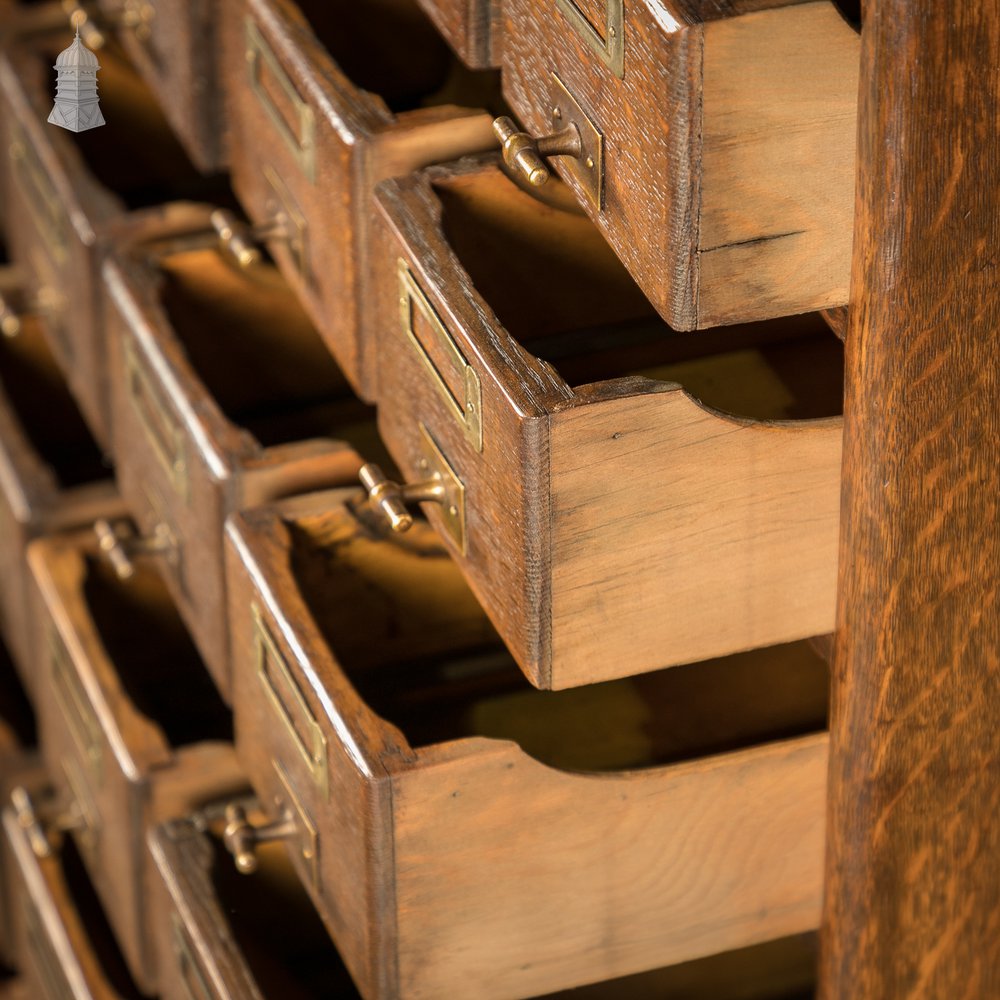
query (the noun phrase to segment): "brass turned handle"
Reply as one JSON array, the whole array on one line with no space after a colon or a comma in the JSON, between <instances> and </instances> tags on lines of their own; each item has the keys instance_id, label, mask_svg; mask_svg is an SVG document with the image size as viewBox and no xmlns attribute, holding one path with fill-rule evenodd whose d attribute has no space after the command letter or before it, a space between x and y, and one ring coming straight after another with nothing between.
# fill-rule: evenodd
<instances>
[{"instance_id":1,"label":"brass turned handle","mask_svg":"<svg viewBox=\"0 0 1000 1000\"><path fill-rule=\"evenodd\" d=\"M361 468L359 475L362 484L367 492L370 505L384 516L394 532L404 532L412 526L413 518L406 506L411 503L428 502L445 503L446 497L445 483L436 472L431 478L414 483L400 484L388 479L378 464L368 463Z\"/></svg>"},{"instance_id":2,"label":"brass turned handle","mask_svg":"<svg viewBox=\"0 0 1000 1000\"><path fill-rule=\"evenodd\" d=\"M502 115L493 121L493 130L501 144L504 160L509 168L518 172L533 186L542 186L550 179L550 172L543 157L565 155L579 158L582 154L582 140L577 126L571 123L558 132L537 138L519 130L511 118Z\"/></svg>"},{"instance_id":3,"label":"brass turned handle","mask_svg":"<svg viewBox=\"0 0 1000 1000\"><path fill-rule=\"evenodd\" d=\"M43 287L39 289L33 298L15 294L13 297L0 292L0 334L9 339L17 338L23 331L23 320L25 316L51 313L56 307L55 297L48 288Z\"/></svg>"},{"instance_id":4,"label":"brass turned handle","mask_svg":"<svg viewBox=\"0 0 1000 1000\"><path fill-rule=\"evenodd\" d=\"M226 824L223 837L225 847L233 857L236 868L243 874L252 874L258 869L257 846L263 843L290 839L296 836L297 832L294 821L288 817L255 827L250 821L243 806L234 803L227 806L225 810Z\"/></svg>"},{"instance_id":5,"label":"brass turned handle","mask_svg":"<svg viewBox=\"0 0 1000 1000\"><path fill-rule=\"evenodd\" d=\"M131 578L135 574L134 557L141 554L171 553L175 547L174 541L165 525L159 524L151 536L140 536L127 525L121 522L114 524L105 519L99 519L94 526L100 551L109 561L117 577L123 581Z\"/></svg>"},{"instance_id":6,"label":"brass turned handle","mask_svg":"<svg viewBox=\"0 0 1000 1000\"><path fill-rule=\"evenodd\" d=\"M234 213L226 209L215 209L210 216L210 221L222 247L242 269L261 263L260 244L267 240L289 239L291 235L286 218L280 212L272 221L254 227L238 219Z\"/></svg>"}]
</instances>

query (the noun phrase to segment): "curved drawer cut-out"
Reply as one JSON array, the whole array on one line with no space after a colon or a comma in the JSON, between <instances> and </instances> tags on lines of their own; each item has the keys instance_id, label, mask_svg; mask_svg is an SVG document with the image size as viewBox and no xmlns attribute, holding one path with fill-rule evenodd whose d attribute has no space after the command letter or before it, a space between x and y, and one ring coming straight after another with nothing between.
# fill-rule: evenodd
<instances>
[{"instance_id":1,"label":"curved drawer cut-out","mask_svg":"<svg viewBox=\"0 0 1000 1000\"><path fill-rule=\"evenodd\" d=\"M409 482L424 478L429 441L462 489L461 532L438 503L424 505L501 635L534 685L563 688L827 633L833 624L839 506L843 348L817 315L681 335L659 318L587 218L535 200L507 178L490 157L434 168L382 184L377 195L384 221L374 245L382 368L378 423L387 447Z\"/></svg>"}]
</instances>

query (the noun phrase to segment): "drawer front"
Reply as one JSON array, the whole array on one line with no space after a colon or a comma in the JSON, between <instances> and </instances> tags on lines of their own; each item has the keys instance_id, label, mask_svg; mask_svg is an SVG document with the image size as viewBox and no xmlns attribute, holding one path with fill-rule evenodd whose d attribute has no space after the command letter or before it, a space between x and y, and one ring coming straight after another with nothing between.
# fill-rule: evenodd
<instances>
[{"instance_id":1,"label":"drawer front","mask_svg":"<svg viewBox=\"0 0 1000 1000\"><path fill-rule=\"evenodd\" d=\"M552 156L550 163L569 184L661 314L679 330L803 312L846 302L851 244L859 38L829 1L795 4L725 18L710 10L703 22L683 5L626 4L619 0L512 0L504 5L504 91L525 129L534 136L555 134L572 121L583 136L583 154Z\"/></svg>"},{"instance_id":2,"label":"drawer front","mask_svg":"<svg viewBox=\"0 0 1000 1000\"><path fill-rule=\"evenodd\" d=\"M32 842L32 837L19 820L23 819L10 806L3 811L3 822L14 900L13 914L20 968L27 988L27 995L40 1000L112 1000L119 995L105 978L100 961L88 936L86 915L78 911L53 847L44 847L45 853L40 855L34 848L42 849L43 839ZM40 839L44 837L36 823L33 828Z\"/></svg>"},{"instance_id":3,"label":"drawer front","mask_svg":"<svg viewBox=\"0 0 1000 1000\"><path fill-rule=\"evenodd\" d=\"M391 974L373 959L373 941L380 933L381 912L377 884L377 870L388 828L375 777L359 753L342 718L334 722L309 686L303 671L253 582L238 549L228 545L234 688L233 699L237 754L269 820L290 820L292 832L286 839L290 859L362 992L368 994L365 986Z\"/></svg>"},{"instance_id":4,"label":"drawer front","mask_svg":"<svg viewBox=\"0 0 1000 1000\"><path fill-rule=\"evenodd\" d=\"M7 101L4 111L8 119L6 152L9 163L6 194L10 253L23 272L27 297L38 302L47 339L68 380L94 436L105 441L106 419L104 392L103 346L100 334L99 299L95 291L96 249L83 243L70 223L69 211L46 165L53 156L42 157L32 130L23 126L16 116L19 107ZM0 83L6 86L6 72L0 72Z\"/></svg>"},{"instance_id":5,"label":"drawer front","mask_svg":"<svg viewBox=\"0 0 1000 1000\"><path fill-rule=\"evenodd\" d=\"M149 353L114 304L108 306L111 361L111 405L114 418L114 449L117 457L116 476L121 493L143 536L169 539L168 547L156 557L176 603L219 687L228 691L228 660L225 630L225 604L222 565L222 529L233 473L224 459L191 430L199 424L178 396L177 381L162 376L166 365L162 355Z\"/></svg>"},{"instance_id":6,"label":"drawer front","mask_svg":"<svg viewBox=\"0 0 1000 1000\"><path fill-rule=\"evenodd\" d=\"M408 245L381 226L377 252L380 377L379 430L407 482L418 482L438 474L447 485L444 503L422 505L509 648L529 672L544 654L547 595L542 577L546 557L542 540L548 505L546 424L543 407L524 397L533 375L546 386L537 395L557 399L550 375L529 370L512 345L505 347L491 325L495 318L462 308L466 293L448 274L434 281L426 273L442 274L420 239Z\"/></svg>"},{"instance_id":7,"label":"drawer front","mask_svg":"<svg viewBox=\"0 0 1000 1000\"><path fill-rule=\"evenodd\" d=\"M129 57L158 98L166 116L195 165L207 174L225 166L221 89L216 70L217 60L216 48L218 4L203 0L123 0L101 0L102 9L119 20L118 35ZM124 5L124 23L120 23Z\"/></svg>"},{"instance_id":8,"label":"drawer front","mask_svg":"<svg viewBox=\"0 0 1000 1000\"><path fill-rule=\"evenodd\" d=\"M284 275L302 300L344 372L362 398L373 402L376 391L374 349L364 315L368 284L367 246L372 189L376 181L426 164L488 147L492 141L488 116L448 105L393 114L379 95L358 87L311 35L294 5L280 0L229 0L222 31L233 184L252 221L268 227L279 219L285 236L268 244ZM431 30L410 0L361 17L403 18L426 36ZM394 19L384 31L400 30Z\"/></svg>"},{"instance_id":9,"label":"drawer front","mask_svg":"<svg viewBox=\"0 0 1000 1000\"><path fill-rule=\"evenodd\" d=\"M289 238L267 244L286 277L307 308L348 378L362 391L366 388L358 338L358 258L355 201L359 194L360 165L371 136L347 102L363 108L370 102L364 93L330 93L321 86L314 48L307 54L295 46L283 4L242 0L228 0L223 27L223 64L230 135L232 183L252 221L265 225L281 217ZM344 113L344 127L339 129L330 116Z\"/></svg>"},{"instance_id":10,"label":"drawer front","mask_svg":"<svg viewBox=\"0 0 1000 1000\"><path fill-rule=\"evenodd\" d=\"M499 66L501 39L501 5L498 0L419 0L421 6L438 29L467 66L478 68Z\"/></svg>"},{"instance_id":11,"label":"drawer front","mask_svg":"<svg viewBox=\"0 0 1000 1000\"><path fill-rule=\"evenodd\" d=\"M18 520L6 491L0 490L0 627L14 663L22 682L33 699L37 681L37 671L33 670L30 654L30 629L27 612L28 574L25 559L25 547L28 540L25 526Z\"/></svg>"},{"instance_id":12,"label":"drawer front","mask_svg":"<svg viewBox=\"0 0 1000 1000\"><path fill-rule=\"evenodd\" d=\"M161 825L148 832L148 842L155 868L151 898L161 1000L213 1000L232 997L260 1000L261 995L243 958L238 944L229 931L225 912L220 906L212 880L213 853L208 838L189 821L181 820Z\"/></svg>"},{"instance_id":13,"label":"drawer front","mask_svg":"<svg viewBox=\"0 0 1000 1000\"><path fill-rule=\"evenodd\" d=\"M107 731L80 669L53 619L45 620L36 634L39 649L44 649L47 665L45 684L41 686L39 710L42 753L61 804L72 818L74 839L134 976L152 988L152 977L143 926L142 905L143 830L145 790L140 776L128 777L122 770L114 747L122 735Z\"/></svg>"}]
</instances>

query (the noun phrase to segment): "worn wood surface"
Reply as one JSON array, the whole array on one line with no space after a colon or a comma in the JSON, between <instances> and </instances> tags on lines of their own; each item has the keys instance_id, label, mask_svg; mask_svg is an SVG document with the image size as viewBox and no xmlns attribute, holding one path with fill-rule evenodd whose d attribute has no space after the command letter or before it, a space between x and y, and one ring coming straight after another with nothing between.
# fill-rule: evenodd
<instances>
[{"instance_id":1,"label":"worn wood surface","mask_svg":"<svg viewBox=\"0 0 1000 1000\"><path fill-rule=\"evenodd\" d=\"M805 643L756 658L664 672L651 682L620 682L603 692L540 693L526 683L462 585L458 571L426 524L403 537L382 535L351 514L345 491L303 497L238 515L229 527L230 612L233 630L237 752L269 816L292 815L300 832L287 846L361 991L368 997L525 996L647 969L811 928L818 919L827 737L821 731L826 686L823 666ZM301 853L304 817L318 832L315 870ZM392 656L364 637L408 633ZM789 692L780 723L774 715L761 690ZM680 703L700 722L657 725ZM316 728L325 736L319 751L303 752L297 741ZM724 708L718 693L738 689L747 693ZM272 638L261 656L259 620ZM717 744L701 743L706 730L716 730ZM695 693L706 669L713 680ZM258 676L262 663L273 694Z\"/></svg>"},{"instance_id":2,"label":"worn wood surface","mask_svg":"<svg viewBox=\"0 0 1000 1000\"><path fill-rule=\"evenodd\" d=\"M90 533L36 541L29 549L29 561L37 588L34 607L35 648L42 651L43 675L39 690L41 750L53 782L68 811L81 819L73 835L134 977L148 993L157 989L148 895L150 864L144 832L153 823L186 814L203 802L242 790L245 784L228 741L232 723L179 620L162 581L150 567L140 567L131 581L121 584L98 560Z\"/></svg>"},{"instance_id":3,"label":"worn wood surface","mask_svg":"<svg viewBox=\"0 0 1000 1000\"><path fill-rule=\"evenodd\" d=\"M819 319L681 337L662 324L588 218L535 200L507 179L490 157L438 168L383 184L377 197L386 222L376 237L372 311L379 318L383 395L377 418L386 444L408 480L417 480L425 426L465 486L467 551L451 542L435 504L424 505L491 618L533 683L556 689L828 632L833 627L840 467L840 422L840 401L840 350ZM400 320L399 260L403 260L481 385L482 452L477 451ZM462 380L428 322L414 322L415 335L462 406Z\"/></svg>"},{"instance_id":4,"label":"worn wood surface","mask_svg":"<svg viewBox=\"0 0 1000 1000\"><path fill-rule=\"evenodd\" d=\"M369 335L364 335L368 228L371 215L371 189L379 179L468 152L488 148L493 142L489 114L457 106L465 100L479 106L483 85L455 75L456 60L413 0L382 0L364 7L296 4L288 0L228 0L222 20L222 53L231 144L232 184L251 219L264 223L280 212L305 222L299 252L277 239L268 244L287 279L302 300L348 378L364 399L376 398L375 361ZM301 117L314 121L313 172L304 167ZM276 65L259 56L260 87L250 85L248 47L269 51ZM285 125L274 124L275 113Z\"/></svg>"},{"instance_id":5,"label":"worn wood surface","mask_svg":"<svg viewBox=\"0 0 1000 1000\"><path fill-rule=\"evenodd\" d=\"M247 272L231 267L215 249L191 249L146 261L139 247L134 258L124 249L108 258L104 266L113 438L117 482L142 532L152 533L165 524L176 544L159 561L174 597L221 691L227 698L230 686L222 539L224 519L235 510L294 492L355 481L362 461L354 448L368 449L375 435L369 410L353 399L337 366L289 287L272 266L260 265ZM192 229L207 227L209 208L187 205L186 222ZM140 234L147 241L158 233L149 227ZM179 205L168 224L178 226Z\"/></svg>"},{"instance_id":6,"label":"worn wood surface","mask_svg":"<svg viewBox=\"0 0 1000 1000\"><path fill-rule=\"evenodd\" d=\"M995 6L963 0L917 6L898 0L873 0L866 4L859 137L858 209L847 355L843 531L831 742L829 841L821 985L822 997L973 1000L1000 995L1000 534L1000 336L1000 295L995 276L1000 204L1000 162L995 141L1000 95L995 59L1000 42L1000 15Z\"/></svg>"},{"instance_id":7,"label":"worn wood surface","mask_svg":"<svg viewBox=\"0 0 1000 1000\"><path fill-rule=\"evenodd\" d=\"M524 126L536 136L551 132L551 73L555 71L604 136L605 201L599 214L581 194L582 203L662 315L677 329L692 329L811 310L846 302L849 266L859 38L830 2L790 3L649 2L624 4L624 75L620 80L564 17L555 0L508 0L503 9L503 91ZM605 4L593 3L581 7L602 38L607 35ZM553 157L552 165L580 193L562 157Z\"/></svg>"}]
</instances>

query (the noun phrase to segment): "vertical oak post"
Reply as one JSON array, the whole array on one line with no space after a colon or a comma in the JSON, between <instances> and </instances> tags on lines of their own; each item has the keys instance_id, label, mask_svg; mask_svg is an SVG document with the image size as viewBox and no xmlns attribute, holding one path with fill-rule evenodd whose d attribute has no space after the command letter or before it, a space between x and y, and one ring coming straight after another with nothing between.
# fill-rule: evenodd
<instances>
[{"instance_id":1,"label":"vertical oak post","mask_svg":"<svg viewBox=\"0 0 1000 1000\"><path fill-rule=\"evenodd\" d=\"M1000 4L995 0L867 0L863 33L857 207L848 349L840 582L831 727L830 807L820 995L827 1000L983 1000L1000 997Z\"/></svg>"}]
</instances>

